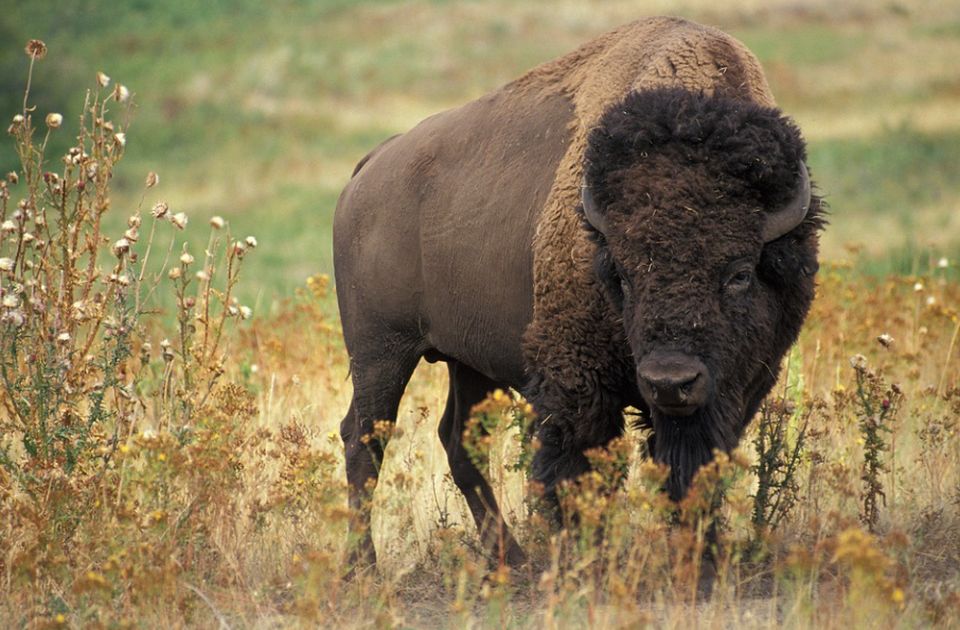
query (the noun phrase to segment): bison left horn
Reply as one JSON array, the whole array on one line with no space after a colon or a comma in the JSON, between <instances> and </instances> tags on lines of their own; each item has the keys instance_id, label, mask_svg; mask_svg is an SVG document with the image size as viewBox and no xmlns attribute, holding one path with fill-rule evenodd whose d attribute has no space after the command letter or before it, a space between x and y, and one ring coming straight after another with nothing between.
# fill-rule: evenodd
<instances>
[{"instance_id":1,"label":"bison left horn","mask_svg":"<svg viewBox=\"0 0 960 630\"><path fill-rule=\"evenodd\" d=\"M590 187L586 183L585 177L581 184L581 201L585 218L592 227L602 234L607 235L607 225L605 217L601 214L594 201Z\"/></svg>"},{"instance_id":2,"label":"bison left horn","mask_svg":"<svg viewBox=\"0 0 960 630\"><path fill-rule=\"evenodd\" d=\"M799 225L805 218L811 204L811 185L809 175L805 165L801 160L799 167L800 183L794 196L789 202L779 209L767 215L762 232L762 238L765 243L778 239Z\"/></svg>"}]
</instances>

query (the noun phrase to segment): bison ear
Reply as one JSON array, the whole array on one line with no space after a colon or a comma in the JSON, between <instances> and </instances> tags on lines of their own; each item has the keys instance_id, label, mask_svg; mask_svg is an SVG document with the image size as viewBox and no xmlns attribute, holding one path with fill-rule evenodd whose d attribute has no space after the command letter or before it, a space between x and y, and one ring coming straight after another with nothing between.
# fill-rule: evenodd
<instances>
[{"instance_id":1,"label":"bison ear","mask_svg":"<svg viewBox=\"0 0 960 630\"><path fill-rule=\"evenodd\" d=\"M583 210L584 216L589 224L596 230L605 236L607 235L607 226L606 218L602 215L597 206L593 197L591 188L587 184L585 177L581 184L581 203Z\"/></svg>"}]
</instances>

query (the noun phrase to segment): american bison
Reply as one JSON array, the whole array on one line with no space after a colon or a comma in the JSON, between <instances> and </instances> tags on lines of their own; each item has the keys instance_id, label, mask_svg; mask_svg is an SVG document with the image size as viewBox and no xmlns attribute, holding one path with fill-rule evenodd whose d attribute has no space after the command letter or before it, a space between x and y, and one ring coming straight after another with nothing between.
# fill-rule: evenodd
<instances>
[{"instance_id":1,"label":"american bison","mask_svg":"<svg viewBox=\"0 0 960 630\"><path fill-rule=\"evenodd\" d=\"M777 109L756 58L740 43L722 32L676 18L639 20L606 34L475 101L428 118L408 132L384 142L360 162L339 200L333 225L336 286L355 393L341 428L352 507L359 509L375 483L382 455L381 442L364 439L378 420L393 421L408 379L421 358L448 363L449 393L439 430L455 483L463 493L485 544L516 565L525 555L504 524L490 486L465 453L460 439L471 408L495 388L514 387L532 403L539 417L533 475L554 499L557 484L589 470L584 450L604 445L624 431L624 407L634 406L652 432L650 453L671 468L666 491L679 500L697 469L712 458L714 449L731 450L777 378L780 360L796 338L813 297L822 204L812 192L801 134ZM360 513L361 559L376 561L366 514Z\"/></svg>"}]
</instances>

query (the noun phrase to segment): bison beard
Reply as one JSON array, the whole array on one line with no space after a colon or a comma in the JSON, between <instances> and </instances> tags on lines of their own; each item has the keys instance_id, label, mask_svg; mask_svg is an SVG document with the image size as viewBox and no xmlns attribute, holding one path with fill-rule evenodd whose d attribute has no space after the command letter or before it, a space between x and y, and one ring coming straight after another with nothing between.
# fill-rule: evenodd
<instances>
[{"instance_id":1,"label":"bison beard","mask_svg":"<svg viewBox=\"0 0 960 630\"><path fill-rule=\"evenodd\" d=\"M687 418L681 421L656 415L651 419L654 433L650 439L649 449L655 461L666 464L670 470L665 489L672 500L679 501L685 494L698 470L713 459L715 450L727 452L736 446L739 439L739 432L732 419L739 415L736 409L723 410L720 406L711 406L701 412L701 416L691 424Z\"/></svg>"}]
</instances>

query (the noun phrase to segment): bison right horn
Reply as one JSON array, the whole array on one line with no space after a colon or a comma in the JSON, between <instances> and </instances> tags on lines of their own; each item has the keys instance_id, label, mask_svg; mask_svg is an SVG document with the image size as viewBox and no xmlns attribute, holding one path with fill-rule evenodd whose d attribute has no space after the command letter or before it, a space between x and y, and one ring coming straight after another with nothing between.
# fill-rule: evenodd
<instances>
[{"instance_id":1,"label":"bison right horn","mask_svg":"<svg viewBox=\"0 0 960 630\"><path fill-rule=\"evenodd\" d=\"M767 215L762 232L763 243L778 239L796 227L804 220L810 207L812 199L810 178L805 164L801 161L799 167L800 183L793 198L781 208Z\"/></svg>"},{"instance_id":2,"label":"bison right horn","mask_svg":"<svg viewBox=\"0 0 960 630\"><path fill-rule=\"evenodd\" d=\"M607 223L605 218L599 211L593 198L591 190L584 177L581 184L581 201L585 218L591 226L602 234L607 235Z\"/></svg>"}]
</instances>

